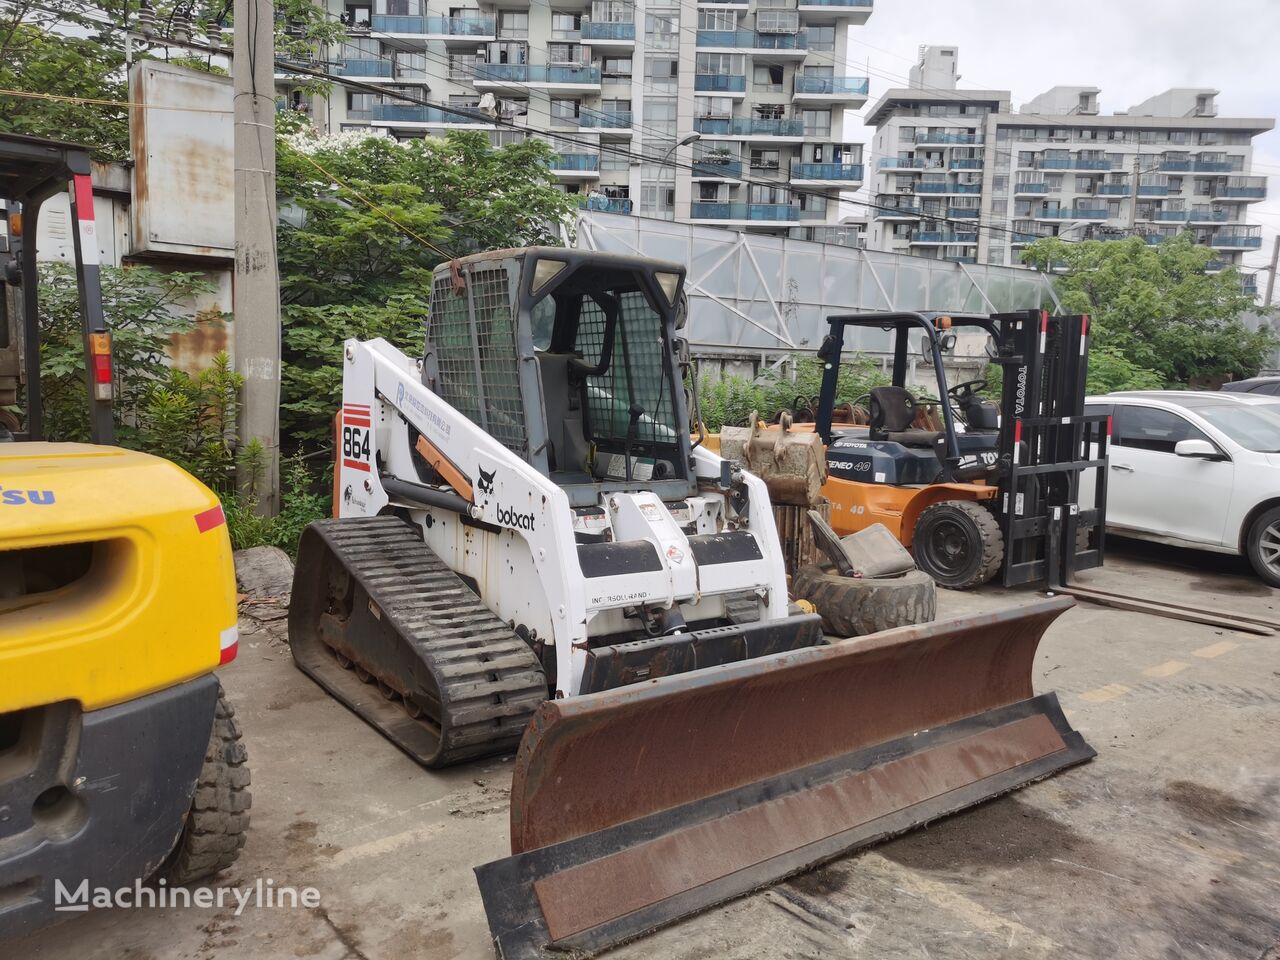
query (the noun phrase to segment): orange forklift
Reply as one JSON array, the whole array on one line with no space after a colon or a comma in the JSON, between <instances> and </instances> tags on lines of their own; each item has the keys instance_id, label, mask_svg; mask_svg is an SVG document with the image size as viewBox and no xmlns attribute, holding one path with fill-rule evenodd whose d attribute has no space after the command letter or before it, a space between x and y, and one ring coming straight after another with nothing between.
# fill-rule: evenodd
<instances>
[{"instance_id":1,"label":"orange forklift","mask_svg":"<svg viewBox=\"0 0 1280 960\"><path fill-rule=\"evenodd\" d=\"M1005 586L1041 581L1064 584L1072 572L1101 565L1103 556L1106 470L1097 470L1094 509L1079 509L1081 472L1105 464L1108 417L1083 415L1090 324L1087 316L1054 317L1038 309L986 317L899 312L840 315L827 318L830 329L818 352L825 371L813 425L826 447L827 479L821 491L832 504L831 525L839 535L851 534L878 522L890 530L940 586L971 589L1001 574ZM883 330L891 335L893 354L892 385L874 388L862 398L837 398L837 384L846 331L852 328ZM999 407L982 397L985 379L947 385L943 361L961 328L975 328L989 335L988 358L1003 369L1003 388ZM906 385L913 340L936 374L936 397L920 397ZM835 409L851 401L869 409L869 425L833 423ZM941 430L919 429L921 406L934 404L941 415Z\"/></svg>"}]
</instances>

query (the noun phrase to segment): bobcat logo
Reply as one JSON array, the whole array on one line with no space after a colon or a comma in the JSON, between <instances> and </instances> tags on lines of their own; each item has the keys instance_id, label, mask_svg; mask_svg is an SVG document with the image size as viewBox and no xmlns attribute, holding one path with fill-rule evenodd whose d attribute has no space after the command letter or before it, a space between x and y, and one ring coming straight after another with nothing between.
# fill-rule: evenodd
<instances>
[{"instance_id":1,"label":"bobcat logo","mask_svg":"<svg viewBox=\"0 0 1280 960\"><path fill-rule=\"evenodd\" d=\"M352 487L349 483L345 489L343 495L343 499L344 505L348 505L352 502L353 496L353 491Z\"/></svg>"},{"instance_id":2,"label":"bobcat logo","mask_svg":"<svg viewBox=\"0 0 1280 960\"><path fill-rule=\"evenodd\" d=\"M496 469L491 472L484 471L483 468L478 468L479 472L479 477L478 488L481 493L486 494L493 494L493 482L496 475Z\"/></svg>"}]
</instances>

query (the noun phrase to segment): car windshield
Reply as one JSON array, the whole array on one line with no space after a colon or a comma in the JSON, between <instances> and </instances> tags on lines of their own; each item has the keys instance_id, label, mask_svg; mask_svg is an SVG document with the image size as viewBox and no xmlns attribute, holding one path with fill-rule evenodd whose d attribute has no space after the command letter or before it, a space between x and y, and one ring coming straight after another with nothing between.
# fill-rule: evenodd
<instances>
[{"instance_id":1,"label":"car windshield","mask_svg":"<svg viewBox=\"0 0 1280 960\"><path fill-rule=\"evenodd\" d=\"M1242 446L1256 452L1280 453L1280 402L1261 404L1215 404L1196 407L1195 413Z\"/></svg>"}]
</instances>

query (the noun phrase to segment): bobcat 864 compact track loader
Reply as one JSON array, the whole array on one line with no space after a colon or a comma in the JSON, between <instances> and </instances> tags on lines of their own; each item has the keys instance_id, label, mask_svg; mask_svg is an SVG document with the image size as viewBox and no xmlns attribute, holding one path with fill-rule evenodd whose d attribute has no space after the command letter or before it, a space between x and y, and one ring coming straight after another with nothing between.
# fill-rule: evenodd
<instances>
[{"instance_id":1,"label":"bobcat 864 compact track loader","mask_svg":"<svg viewBox=\"0 0 1280 960\"><path fill-rule=\"evenodd\" d=\"M481 254L440 266L434 275L425 356L417 361L382 340L346 343L334 491L336 518L311 525L301 540L290 618L292 653L302 669L421 764L434 767L518 748L511 799L511 857L476 869L496 946L503 957L537 956L546 944L587 954L866 844L1038 779L1094 755L1049 694L1034 696L1030 672L1039 636L1071 602L1056 598L997 613L897 629L855 640L825 640L818 616L793 612L766 486L690 438L678 320L684 268L666 262L572 250L532 248Z\"/></svg>"}]
</instances>

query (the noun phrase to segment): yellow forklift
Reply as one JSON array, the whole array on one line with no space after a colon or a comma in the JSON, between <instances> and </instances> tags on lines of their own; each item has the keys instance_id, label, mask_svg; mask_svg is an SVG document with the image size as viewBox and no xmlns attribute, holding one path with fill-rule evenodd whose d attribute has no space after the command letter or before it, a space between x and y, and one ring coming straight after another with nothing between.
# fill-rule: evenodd
<instances>
[{"instance_id":1,"label":"yellow forklift","mask_svg":"<svg viewBox=\"0 0 1280 960\"><path fill-rule=\"evenodd\" d=\"M0 194L7 230L0 242L0 409L0 531L0 943L30 933L68 910L84 909L94 890L130 887L139 881L182 885L212 875L237 860L248 827L249 773L237 723L213 670L233 660L237 647L237 611L231 545L219 500L209 489L169 461L113 446L111 337L103 319L89 154L77 145L7 134L0 136ZM62 192L69 193L74 259L83 319L91 443L53 443L42 440L36 240L41 204Z\"/></svg>"}]
</instances>

